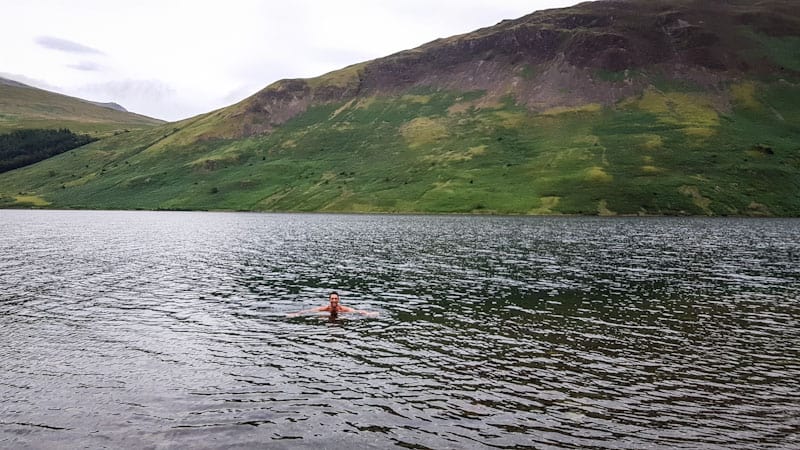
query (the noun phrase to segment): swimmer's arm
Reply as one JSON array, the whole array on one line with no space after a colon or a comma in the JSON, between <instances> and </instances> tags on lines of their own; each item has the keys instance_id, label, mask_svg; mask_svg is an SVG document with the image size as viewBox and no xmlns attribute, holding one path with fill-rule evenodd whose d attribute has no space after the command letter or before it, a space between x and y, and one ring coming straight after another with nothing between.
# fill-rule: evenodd
<instances>
[{"instance_id":1,"label":"swimmer's arm","mask_svg":"<svg viewBox=\"0 0 800 450\"><path fill-rule=\"evenodd\" d=\"M322 306L318 307L299 311L287 314L287 317L294 317L298 316L302 314L316 312L321 312L329 310L329 306Z\"/></svg>"},{"instance_id":2,"label":"swimmer's arm","mask_svg":"<svg viewBox=\"0 0 800 450\"><path fill-rule=\"evenodd\" d=\"M364 310L360 310L349 307L343 306L339 306L340 312L349 313L354 313L361 314L367 316L373 315L377 315L377 313Z\"/></svg>"},{"instance_id":3,"label":"swimmer's arm","mask_svg":"<svg viewBox=\"0 0 800 450\"><path fill-rule=\"evenodd\" d=\"M348 311L345 312L351 312L360 314L366 316L378 316L378 312L374 312L365 310L359 310L351 308L348 308Z\"/></svg>"}]
</instances>

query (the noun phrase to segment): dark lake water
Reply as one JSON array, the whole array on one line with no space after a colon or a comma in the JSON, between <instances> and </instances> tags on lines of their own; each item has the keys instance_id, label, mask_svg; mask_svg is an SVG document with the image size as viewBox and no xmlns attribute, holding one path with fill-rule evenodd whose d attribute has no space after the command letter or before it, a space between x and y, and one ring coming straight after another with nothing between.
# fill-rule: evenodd
<instances>
[{"instance_id":1,"label":"dark lake water","mask_svg":"<svg viewBox=\"0 0 800 450\"><path fill-rule=\"evenodd\" d=\"M564 218L41 211L0 211L0 448L243 448L250 447L289 448L670 448L800 448L800 220L652 218ZM286 317L287 313L324 304L330 290L338 290L345 305L380 312L377 318L347 315Z\"/></svg>"}]
</instances>

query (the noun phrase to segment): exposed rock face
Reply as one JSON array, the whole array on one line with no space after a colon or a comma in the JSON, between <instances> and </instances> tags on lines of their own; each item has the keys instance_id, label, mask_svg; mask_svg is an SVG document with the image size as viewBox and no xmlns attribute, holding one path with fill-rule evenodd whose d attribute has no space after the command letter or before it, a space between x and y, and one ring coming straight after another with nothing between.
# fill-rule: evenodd
<instances>
[{"instance_id":1,"label":"exposed rock face","mask_svg":"<svg viewBox=\"0 0 800 450\"><path fill-rule=\"evenodd\" d=\"M746 28L768 36L800 36L800 16L789 0L766 1L755 5L743 0L608 0L583 3L571 8L542 11L467 34L434 41L419 48L402 52L312 80L283 80L272 85L240 104L243 135L268 132L315 104L348 100L358 96L393 95L414 87L465 91L484 90L490 99L512 94L517 102L534 110L556 106L571 106L594 102L608 105L645 89L650 83L642 73L713 87L723 80L737 78L750 72L767 73L776 69L773 62L765 59L754 61L751 55L759 45L741 31Z\"/></svg>"},{"instance_id":2,"label":"exposed rock face","mask_svg":"<svg viewBox=\"0 0 800 450\"><path fill-rule=\"evenodd\" d=\"M299 113L306 110L313 98L313 93L306 80L297 79L293 80L283 80L254 95L247 106L247 113L264 114L270 119L265 125L274 126L284 122Z\"/></svg>"}]
</instances>

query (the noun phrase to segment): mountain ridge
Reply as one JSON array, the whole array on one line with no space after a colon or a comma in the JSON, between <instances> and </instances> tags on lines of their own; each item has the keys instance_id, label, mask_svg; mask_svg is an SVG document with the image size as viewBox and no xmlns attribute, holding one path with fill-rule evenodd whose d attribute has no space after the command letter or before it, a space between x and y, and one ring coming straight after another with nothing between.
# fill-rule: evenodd
<instances>
[{"instance_id":1,"label":"mountain ridge","mask_svg":"<svg viewBox=\"0 0 800 450\"><path fill-rule=\"evenodd\" d=\"M124 112L130 112L125 108L121 105L115 102L102 102L90 101L90 103L96 104L96 105L112 109L117 111Z\"/></svg>"},{"instance_id":2,"label":"mountain ridge","mask_svg":"<svg viewBox=\"0 0 800 450\"><path fill-rule=\"evenodd\" d=\"M490 102L510 93L515 94L517 101L535 112L558 106L573 106L595 102L606 106L645 89L651 82L645 77L618 75L613 73L666 64L686 70L680 74L658 73L654 75L684 80L711 89L728 77L754 70L759 75L775 73L776 67L763 59L753 62L736 55L742 40L736 36L724 36L727 45L720 45L720 36L713 29L722 26L714 21L711 30L702 27L708 17L719 22L718 6L725 5L737 8L731 19L740 21L740 25L752 25L756 30L778 36L800 28L800 20L795 13L755 13L750 3L719 0L708 2L698 0L673 2L655 1L648 7L656 12L643 25L638 14L631 13L631 5L642 5L635 1L606 0L595 2L584 2L572 7L540 11L468 33L435 40L416 48L355 65L312 79L287 79L276 82L242 102L245 110L258 116L248 129L241 129L241 136L269 131L272 126L281 124L315 102L337 101L379 92L401 91L414 86L434 86L438 88L463 91L484 89L490 92ZM622 34L614 32L614 23L625 25L626 21L636 23L635 33ZM771 11L785 9L786 1L765 2ZM701 17L689 17L680 7L692 5L692 14L703 13ZM524 73L534 69L526 65L542 65L542 72L531 75ZM622 77L620 81L597 80L604 75ZM275 119L264 126L264 115ZM520 78L528 77L531 83L520 83ZM245 122L251 122L246 114L239 114ZM799 66L789 70L797 77ZM509 73L505 69L510 65L515 68Z\"/></svg>"},{"instance_id":3,"label":"mountain ridge","mask_svg":"<svg viewBox=\"0 0 800 450\"><path fill-rule=\"evenodd\" d=\"M161 120L129 112L116 103L101 103L62 94L34 87L27 84L0 77L0 132L29 128L66 128L98 136L106 136L114 132L141 128L166 123Z\"/></svg>"}]
</instances>

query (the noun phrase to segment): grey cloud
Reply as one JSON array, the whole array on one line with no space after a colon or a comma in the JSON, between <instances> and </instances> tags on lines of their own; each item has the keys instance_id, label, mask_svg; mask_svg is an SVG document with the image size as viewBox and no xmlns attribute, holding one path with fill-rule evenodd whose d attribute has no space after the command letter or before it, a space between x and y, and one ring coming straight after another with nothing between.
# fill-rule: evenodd
<instances>
[{"instance_id":1,"label":"grey cloud","mask_svg":"<svg viewBox=\"0 0 800 450\"><path fill-rule=\"evenodd\" d=\"M49 49L70 53L93 54L103 54L103 52L97 49L75 42L50 36L40 36L36 38L35 42L42 47Z\"/></svg>"},{"instance_id":2,"label":"grey cloud","mask_svg":"<svg viewBox=\"0 0 800 450\"><path fill-rule=\"evenodd\" d=\"M83 98L90 98L97 101L106 102L115 102L124 106L127 110L153 117L169 120L175 120L208 111L191 102L187 101L170 85L158 80L127 79L83 85L75 90L75 94Z\"/></svg>"},{"instance_id":3,"label":"grey cloud","mask_svg":"<svg viewBox=\"0 0 800 450\"><path fill-rule=\"evenodd\" d=\"M173 97L176 93L174 89L167 84L157 80L118 80L102 83L84 85L80 90L105 97L116 98L138 98L147 101L153 101L157 102L167 98Z\"/></svg>"},{"instance_id":4,"label":"grey cloud","mask_svg":"<svg viewBox=\"0 0 800 450\"><path fill-rule=\"evenodd\" d=\"M72 64L67 67L82 71L97 72L105 70L102 65L89 61L82 61L77 64Z\"/></svg>"}]
</instances>

